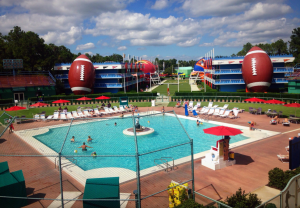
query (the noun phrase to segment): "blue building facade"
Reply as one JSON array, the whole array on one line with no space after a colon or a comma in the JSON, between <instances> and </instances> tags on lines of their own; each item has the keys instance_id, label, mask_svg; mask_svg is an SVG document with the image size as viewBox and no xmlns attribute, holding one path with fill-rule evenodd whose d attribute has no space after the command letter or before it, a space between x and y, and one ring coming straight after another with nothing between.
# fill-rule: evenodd
<instances>
[{"instance_id":1,"label":"blue building facade","mask_svg":"<svg viewBox=\"0 0 300 208\"><path fill-rule=\"evenodd\" d=\"M120 91L130 91L136 89L138 84L139 86L145 82L144 74L141 70L143 66L142 64L134 64L110 62L103 63L93 63L95 70L95 82L94 86L93 93L102 93L107 92L116 93ZM68 75L71 63L57 63L54 68L55 72L55 78L63 82L66 94L71 94L72 92L68 80Z\"/></svg>"},{"instance_id":2,"label":"blue building facade","mask_svg":"<svg viewBox=\"0 0 300 208\"><path fill-rule=\"evenodd\" d=\"M240 89L245 89L246 87L245 83L242 76L242 70L241 70L244 57L227 57L223 58L215 58L212 63L213 65L213 70L209 69L205 70L206 78L206 83L211 86L211 87L220 91L229 92L235 92ZM280 56L269 56L273 64L273 80L270 89L276 90L277 89L284 88L284 83L288 83L287 75L294 72L294 67L285 67L285 63L292 62L294 61L294 57L291 55L282 55Z\"/></svg>"}]
</instances>

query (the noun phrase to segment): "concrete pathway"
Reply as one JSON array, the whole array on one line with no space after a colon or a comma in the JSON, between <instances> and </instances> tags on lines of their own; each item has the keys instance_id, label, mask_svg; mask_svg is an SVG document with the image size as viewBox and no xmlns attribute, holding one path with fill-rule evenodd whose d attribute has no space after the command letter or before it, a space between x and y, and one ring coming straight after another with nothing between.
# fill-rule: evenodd
<instances>
[{"instance_id":1,"label":"concrete pathway","mask_svg":"<svg viewBox=\"0 0 300 208\"><path fill-rule=\"evenodd\" d=\"M155 85L153 86L152 84L151 88L148 89L147 92L151 92L152 91L159 86L161 85ZM163 83L167 81L168 80L165 80L160 83Z\"/></svg>"}]
</instances>

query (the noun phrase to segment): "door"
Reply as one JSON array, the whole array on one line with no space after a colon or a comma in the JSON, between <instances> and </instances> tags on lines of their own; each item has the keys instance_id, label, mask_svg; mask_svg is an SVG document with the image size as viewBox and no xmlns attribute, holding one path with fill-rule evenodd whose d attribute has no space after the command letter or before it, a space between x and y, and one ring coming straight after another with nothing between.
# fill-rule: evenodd
<instances>
[{"instance_id":1,"label":"door","mask_svg":"<svg viewBox=\"0 0 300 208\"><path fill-rule=\"evenodd\" d=\"M24 100L24 93L14 93L14 100L16 100L20 101Z\"/></svg>"}]
</instances>

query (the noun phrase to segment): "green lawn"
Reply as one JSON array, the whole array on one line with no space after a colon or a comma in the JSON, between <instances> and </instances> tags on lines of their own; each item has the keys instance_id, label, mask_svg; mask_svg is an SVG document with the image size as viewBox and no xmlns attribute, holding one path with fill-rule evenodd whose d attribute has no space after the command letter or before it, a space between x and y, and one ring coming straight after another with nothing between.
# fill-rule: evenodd
<instances>
[{"instance_id":1,"label":"green lawn","mask_svg":"<svg viewBox=\"0 0 300 208\"><path fill-rule=\"evenodd\" d=\"M59 107L57 106L55 107L50 107L36 108L32 108L24 110L16 111L7 111L5 112L13 116L26 116L26 118L33 118L34 115L43 111L47 112L46 113L46 115L52 115L55 109L56 111ZM85 107L96 107L96 105L102 105L100 104L87 104L85 105L73 105L67 106L69 111L77 110L78 106ZM151 107L151 102L129 102L129 104L140 107ZM112 106L119 106L119 103L111 103ZM1 114L5 111L0 111L0 115L3 115ZM64 106L61 107L64 108Z\"/></svg>"},{"instance_id":2,"label":"green lawn","mask_svg":"<svg viewBox=\"0 0 300 208\"><path fill-rule=\"evenodd\" d=\"M169 87L170 92L170 96L173 96L178 90L178 84L177 86L178 81L176 80L168 80L168 81L161 85L154 89L153 91L156 91L162 95L167 95L167 89L168 85L166 84L165 83L177 83L175 84L170 84ZM179 91L189 91L190 93L191 89L189 83L189 79L183 79L185 80L180 80L179 85Z\"/></svg>"},{"instance_id":3,"label":"green lawn","mask_svg":"<svg viewBox=\"0 0 300 208\"><path fill-rule=\"evenodd\" d=\"M249 111L249 107L257 108L260 107L262 108L262 112L264 112L268 110L269 109L273 110L273 109L277 111L277 112L282 111L284 117L289 117L289 115L295 115L295 108L287 107L280 105L264 104L254 103L256 104L250 103L232 103L228 102L229 106L228 108L231 109L235 107L237 107L240 109L245 109L245 111ZM214 105L224 106L225 102L213 102ZM176 102L170 102L168 105L168 107L174 107L176 104ZM207 106L209 102L201 102L201 107L206 106ZM300 109L296 109L296 116L300 117ZM194 105L198 104L196 103L198 102L194 102Z\"/></svg>"}]
</instances>

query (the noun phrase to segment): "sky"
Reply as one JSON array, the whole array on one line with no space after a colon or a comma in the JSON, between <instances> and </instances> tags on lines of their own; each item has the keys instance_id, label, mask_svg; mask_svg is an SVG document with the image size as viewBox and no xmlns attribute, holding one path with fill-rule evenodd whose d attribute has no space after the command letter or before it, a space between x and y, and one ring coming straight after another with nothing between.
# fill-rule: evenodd
<instances>
[{"instance_id":1,"label":"sky","mask_svg":"<svg viewBox=\"0 0 300 208\"><path fill-rule=\"evenodd\" d=\"M150 60L157 58L161 59L196 60L214 49L214 54L228 56L241 50L244 44L248 42L253 44L274 42L279 39L289 41L294 28L300 27L300 0L267 0L263 1L249 0L86 0L82 1L74 0L0 0L0 31L4 36L17 25L24 31L33 31L43 38L47 44L63 45L70 49L72 53L88 53L92 55L98 54L105 56L115 53L129 55Z\"/></svg>"}]
</instances>

